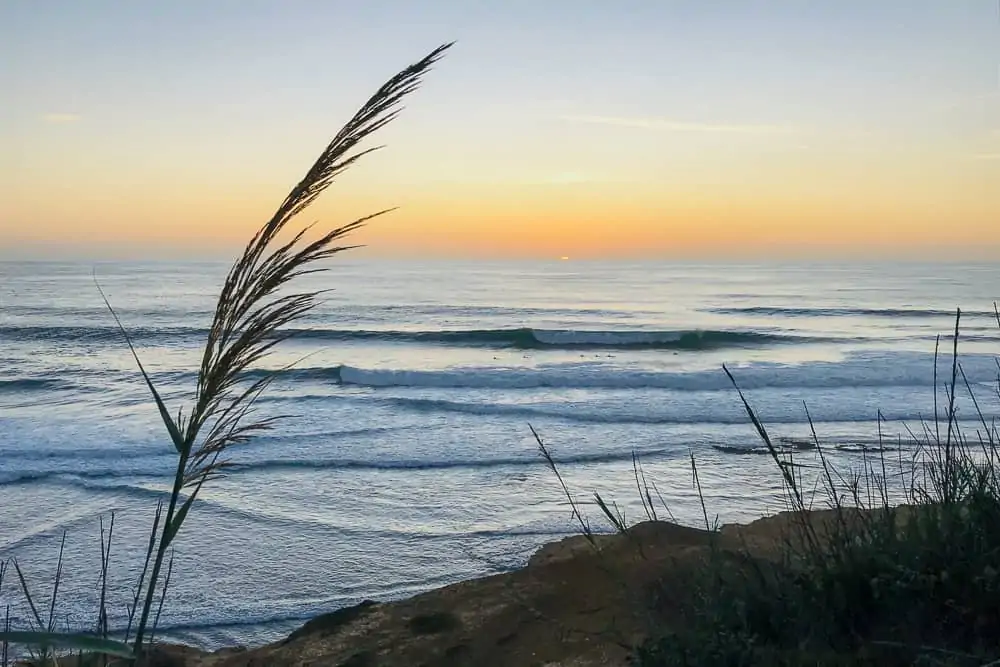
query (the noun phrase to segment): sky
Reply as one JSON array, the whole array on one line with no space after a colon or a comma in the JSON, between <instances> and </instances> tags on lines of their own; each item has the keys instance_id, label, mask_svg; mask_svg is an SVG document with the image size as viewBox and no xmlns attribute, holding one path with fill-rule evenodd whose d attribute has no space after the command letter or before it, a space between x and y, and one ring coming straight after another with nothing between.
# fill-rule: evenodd
<instances>
[{"instance_id":1,"label":"sky","mask_svg":"<svg viewBox=\"0 0 1000 667\"><path fill-rule=\"evenodd\" d=\"M356 235L370 255L417 257L730 258L784 256L1000 258L1000 4L995 0L621 0L448 0L351 1L175 0L171 2L88 0L1 0L0 5L0 256L18 258L81 256L138 257L227 255L265 221L344 121L386 78L443 42L458 41L407 103L404 114L375 140L387 148L364 159L334 184L302 221L334 226L386 206L400 208Z\"/></svg>"}]
</instances>

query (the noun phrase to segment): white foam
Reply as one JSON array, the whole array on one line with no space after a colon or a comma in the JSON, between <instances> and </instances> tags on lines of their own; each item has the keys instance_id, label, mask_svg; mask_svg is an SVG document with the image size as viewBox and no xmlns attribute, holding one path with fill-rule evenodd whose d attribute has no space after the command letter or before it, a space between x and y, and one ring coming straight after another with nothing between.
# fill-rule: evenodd
<instances>
[{"instance_id":1,"label":"white foam","mask_svg":"<svg viewBox=\"0 0 1000 667\"><path fill-rule=\"evenodd\" d=\"M443 370L393 369L368 369L345 365L336 374L342 384L382 387L478 388L488 389L573 388L596 389L666 389L682 391L710 391L731 389L732 385L722 369L682 372L637 370L600 365L567 364L541 368L466 367ZM731 369L740 387L745 389L768 388L926 387L930 390L934 377L932 356L924 354L897 353L885 355L860 355L837 362L812 362L801 364L759 363ZM964 355L962 364L970 383L982 386L995 381L997 370L994 360L987 355ZM939 383L950 377L950 368L944 359L939 364ZM302 369L307 373L315 373L317 369Z\"/></svg>"}]
</instances>

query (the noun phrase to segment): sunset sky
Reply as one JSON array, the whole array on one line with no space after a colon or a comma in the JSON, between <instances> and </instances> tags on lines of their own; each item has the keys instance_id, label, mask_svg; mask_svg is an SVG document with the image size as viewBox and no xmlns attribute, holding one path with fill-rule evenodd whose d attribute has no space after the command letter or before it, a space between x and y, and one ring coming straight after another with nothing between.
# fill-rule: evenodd
<instances>
[{"instance_id":1,"label":"sunset sky","mask_svg":"<svg viewBox=\"0 0 1000 667\"><path fill-rule=\"evenodd\" d=\"M179 0L168 2L9 0L0 4L0 251L2 257L226 255L266 219L340 125L384 79L444 41L458 40L396 122L379 137L388 148L364 161L332 187L304 222L341 223L377 208L402 207L358 236L372 255L483 257L735 257L769 255L1000 256L1000 19L997 0L682 1L508 0L339 1Z\"/></svg>"}]
</instances>

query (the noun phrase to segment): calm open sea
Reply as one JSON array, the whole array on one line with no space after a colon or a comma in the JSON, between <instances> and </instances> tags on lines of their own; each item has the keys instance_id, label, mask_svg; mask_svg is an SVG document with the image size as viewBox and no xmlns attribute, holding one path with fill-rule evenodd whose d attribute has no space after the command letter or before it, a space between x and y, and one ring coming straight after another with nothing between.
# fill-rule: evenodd
<instances>
[{"instance_id":1,"label":"calm open sea","mask_svg":"<svg viewBox=\"0 0 1000 667\"><path fill-rule=\"evenodd\" d=\"M991 306L1000 295L1000 265L722 265L647 263L383 263L343 258L311 284L335 289L298 339L284 346L270 365L310 355L271 389L261 406L265 413L295 414L275 431L234 452L239 468L207 487L177 543L172 591L161 624L172 638L209 647L276 639L307 617L367 598L386 599L519 566L540 545L573 531L568 508L536 451L528 423L548 441L571 487L584 499L594 490L615 499L631 519L642 516L631 468L634 449L677 520L697 524L702 512L691 484L690 452L696 457L709 511L724 521L747 520L783 508L778 475L760 447L721 366L727 363L778 438L808 439L803 401L838 465L857 465L877 439L877 410L887 419L881 429L889 442L933 413L933 357L936 334L949 335L956 307L963 307L963 365L988 417L1000 416L995 387L1000 337ZM112 569L112 623L122 623L156 500L172 480L172 447L90 275L95 271L173 406L192 389L201 345L225 264L0 263L0 558L15 556L44 599L65 530L67 563L60 608L67 623L93 623L99 564L99 517L116 513ZM9 579L0 597L24 613ZM962 419L973 419L971 405L962 404Z\"/></svg>"}]
</instances>

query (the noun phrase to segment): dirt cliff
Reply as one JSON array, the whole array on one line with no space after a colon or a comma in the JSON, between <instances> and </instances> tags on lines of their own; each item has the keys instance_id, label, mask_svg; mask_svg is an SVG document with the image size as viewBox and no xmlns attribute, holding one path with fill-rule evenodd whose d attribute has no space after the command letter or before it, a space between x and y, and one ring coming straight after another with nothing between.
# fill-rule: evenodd
<instances>
[{"instance_id":1,"label":"dirt cliff","mask_svg":"<svg viewBox=\"0 0 1000 667\"><path fill-rule=\"evenodd\" d=\"M281 642L251 649L227 649L208 654L184 647L158 647L157 667L415 667L450 666L501 667L626 665L630 648L647 636L653 622L648 611L656 595L657 623L683 622L671 601L690 591L690 568L699 568L710 551L710 541L715 538L725 554L747 549L766 556L789 527L790 515L782 514L742 526L730 525L715 533L665 522L644 522L633 527L627 535L597 535L595 545L578 535L542 547L523 569L459 583L394 602L368 602L314 618Z\"/></svg>"}]
</instances>

